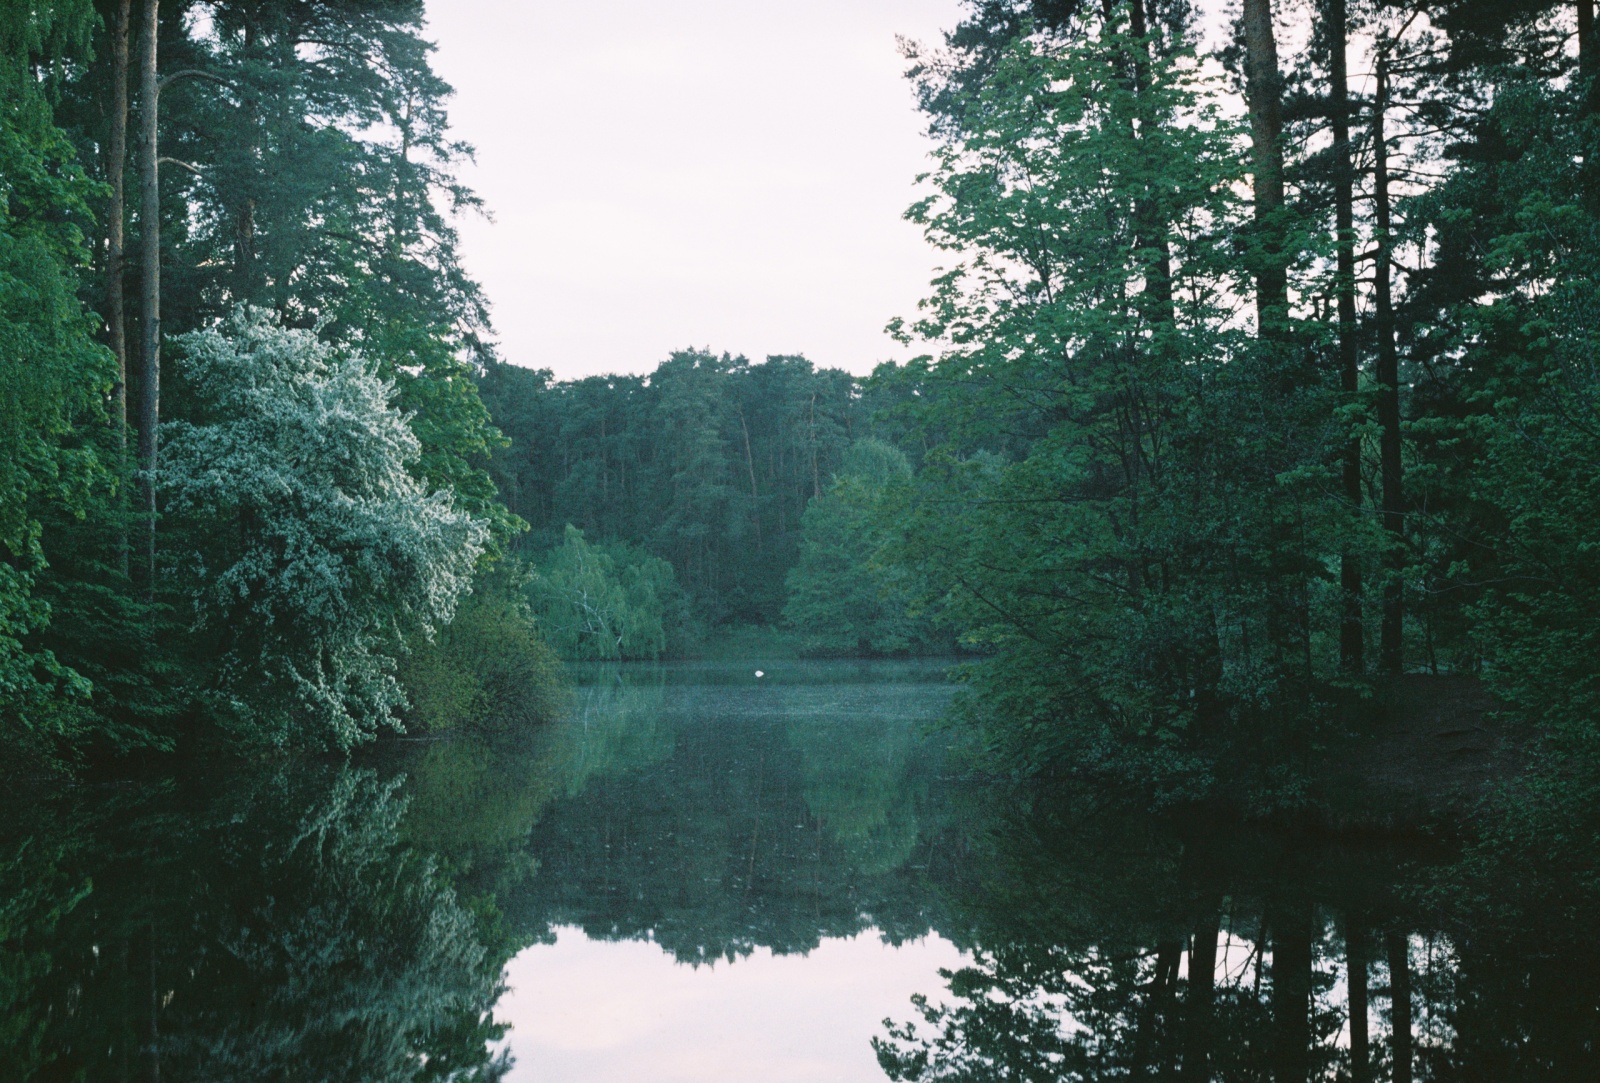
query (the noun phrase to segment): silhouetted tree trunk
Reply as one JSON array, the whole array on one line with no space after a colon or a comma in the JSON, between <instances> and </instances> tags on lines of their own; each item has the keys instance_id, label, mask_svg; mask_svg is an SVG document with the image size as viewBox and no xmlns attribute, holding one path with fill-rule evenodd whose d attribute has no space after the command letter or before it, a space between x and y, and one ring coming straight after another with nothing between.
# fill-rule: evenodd
<instances>
[{"instance_id":1,"label":"silhouetted tree trunk","mask_svg":"<svg viewBox=\"0 0 1600 1083\"><path fill-rule=\"evenodd\" d=\"M1347 58L1347 0L1326 0L1325 18L1330 57L1330 82L1329 105L1332 126L1336 239L1336 284L1338 347L1341 389L1349 399L1359 391L1359 367L1355 269L1354 182L1350 140ZM1356 674L1364 669L1363 589L1360 561L1355 553L1347 551L1341 555L1340 579L1343 602L1340 637L1341 667ZM1344 451L1342 478L1345 497L1354 510L1363 505L1360 438L1352 437Z\"/></svg>"},{"instance_id":2,"label":"silhouetted tree trunk","mask_svg":"<svg viewBox=\"0 0 1600 1083\"><path fill-rule=\"evenodd\" d=\"M1184 1049L1181 1076L1183 1083L1206 1083L1210 1078L1209 1056L1213 1021L1217 948L1219 932L1219 907L1215 901L1208 901L1203 905L1192 939L1189 959L1185 1013Z\"/></svg>"},{"instance_id":3,"label":"silhouetted tree trunk","mask_svg":"<svg viewBox=\"0 0 1600 1083\"><path fill-rule=\"evenodd\" d=\"M1150 199L1142 199L1135 208L1139 234L1135 242L1137 248L1145 254L1146 293L1152 302L1151 318L1166 324L1174 322L1171 256L1166 223L1161 221L1158 209ZM1142 104L1147 99L1150 82L1149 68L1154 46L1146 40L1135 56L1133 79L1135 92ZM1129 0L1130 30L1136 38L1145 39L1149 31L1145 0ZM1160 138L1160 127L1150 116L1148 110L1141 109L1141 122L1138 137Z\"/></svg>"},{"instance_id":4,"label":"silhouetted tree trunk","mask_svg":"<svg viewBox=\"0 0 1600 1083\"><path fill-rule=\"evenodd\" d=\"M1358 922L1347 917L1347 926L1345 931L1347 966L1348 1005L1350 1037L1351 1083L1371 1083L1368 1023L1368 991L1365 931Z\"/></svg>"},{"instance_id":5,"label":"silhouetted tree trunk","mask_svg":"<svg viewBox=\"0 0 1600 1083\"><path fill-rule=\"evenodd\" d=\"M1403 615L1402 576L1405 565L1398 361L1391 290L1392 234L1385 116L1389 87L1388 58L1380 52L1376 66L1376 90L1372 122L1374 149L1374 193L1376 228L1374 291L1377 344L1376 382L1378 386L1383 525L1389 537L1386 564L1389 572L1384 585L1380 639L1380 666L1385 672L1398 673L1403 665Z\"/></svg>"},{"instance_id":6,"label":"silhouetted tree trunk","mask_svg":"<svg viewBox=\"0 0 1600 1083\"><path fill-rule=\"evenodd\" d=\"M153 925L148 929L148 997L144 1055L147 1083L160 1083L161 1073L159 1050L159 1037L158 1014L160 1006L160 998L156 966L156 940Z\"/></svg>"},{"instance_id":7,"label":"silhouetted tree trunk","mask_svg":"<svg viewBox=\"0 0 1600 1083\"><path fill-rule=\"evenodd\" d=\"M110 192L106 212L105 311L109 345L116 360L117 374L113 392L113 423L115 431L119 477L126 478L128 431L127 387L128 369L124 291L126 232L125 183L129 105L129 33L132 0L119 0L111 28L111 95L105 169ZM126 519L118 524L118 566L124 576L130 570Z\"/></svg>"},{"instance_id":8,"label":"silhouetted tree trunk","mask_svg":"<svg viewBox=\"0 0 1600 1083\"><path fill-rule=\"evenodd\" d=\"M1173 938L1162 940L1158 945L1155 967L1139 1014L1133 1059L1133 1070L1135 1077L1146 1074L1154 1055L1163 1018L1168 1016L1182 953L1181 940Z\"/></svg>"},{"instance_id":9,"label":"silhouetted tree trunk","mask_svg":"<svg viewBox=\"0 0 1600 1083\"><path fill-rule=\"evenodd\" d=\"M1309 1020L1312 961L1311 940L1311 908L1307 903L1293 903L1277 909L1272 922L1272 1006L1274 1037L1274 1077L1277 1083L1306 1083L1309 1070L1310 1027Z\"/></svg>"},{"instance_id":10,"label":"silhouetted tree trunk","mask_svg":"<svg viewBox=\"0 0 1600 1083\"><path fill-rule=\"evenodd\" d=\"M1389 932L1386 936L1390 970L1392 1017L1392 1035L1393 1083L1411 1083L1412 1075L1411 992L1409 966L1408 939L1403 933Z\"/></svg>"},{"instance_id":11,"label":"silhouetted tree trunk","mask_svg":"<svg viewBox=\"0 0 1600 1083\"><path fill-rule=\"evenodd\" d=\"M1577 35L1580 65L1580 73L1585 76L1592 76L1594 65L1594 51L1593 32L1594 10L1593 0L1576 0Z\"/></svg>"},{"instance_id":12,"label":"silhouetted tree trunk","mask_svg":"<svg viewBox=\"0 0 1600 1083\"><path fill-rule=\"evenodd\" d=\"M1585 112L1595 112L1598 89L1594 78L1600 70L1600 51L1595 40L1594 29L1594 0L1576 0L1576 15L1580 78L1588 82L1584 100Z\"/></svg>"},{"instance_id":13,"label":"silhouetted tree trunk","mask_svg":"<svg viewBox=\"0 0 1600 1083\"><path fill-rule=\"evenodd\" d=\"M141 171L142 299L141 312L142 328L138 452L143 510L145 516L144 549L148 590L153 593L156 585L156 475L158 452L160 339L160 226L158 121L159 89L157 74L159 13L159 0L146 0L140 57L141 131Z\"/></svg>"}]
</instances>

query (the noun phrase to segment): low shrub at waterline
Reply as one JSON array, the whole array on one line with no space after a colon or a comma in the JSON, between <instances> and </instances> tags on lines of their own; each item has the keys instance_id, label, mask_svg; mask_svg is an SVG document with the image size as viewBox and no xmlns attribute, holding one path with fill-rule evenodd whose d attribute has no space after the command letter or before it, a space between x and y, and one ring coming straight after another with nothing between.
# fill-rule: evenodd
<instances>
[{"instance_id":1,"label":"low shrub at waterline","mask_svg":"<svg viewBox=\"0 0 1600 1083\"><path fill-rule=\"evenodd\" d=\"M517 565L502 565L480 576L450 624L436 631L432 639L418 639L401 663L400 679L411 703L405 717L408 730L438 733L459 728L490 733L508 732L546 721L562 708L568 693L558 657L538 633L524 592L529 575Z\"/></svg>"}]
</instances>

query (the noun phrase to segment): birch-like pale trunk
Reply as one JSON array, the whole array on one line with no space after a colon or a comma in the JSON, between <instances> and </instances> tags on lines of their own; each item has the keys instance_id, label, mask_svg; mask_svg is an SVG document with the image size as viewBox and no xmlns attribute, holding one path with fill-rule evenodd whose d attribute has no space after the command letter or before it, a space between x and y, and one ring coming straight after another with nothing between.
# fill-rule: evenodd
<instances>
[{"instance_id":1,"label":"birch-like pale trunk","mask_svg":"<svg viewBox=\"0 0 1600 1083\"><path fill-rule=\"evenodd\" d=\"M160 383L160 234L159 153L157 126L159 105L158 56L159 0L145 0L140 56L141 230L142 251L141 300L141 363L138 420L138 460L144 517L144 553L147 589L152 595L156 587L156 492L155 477L158 464L159 387Z\"/></svg>"}]
</instances>

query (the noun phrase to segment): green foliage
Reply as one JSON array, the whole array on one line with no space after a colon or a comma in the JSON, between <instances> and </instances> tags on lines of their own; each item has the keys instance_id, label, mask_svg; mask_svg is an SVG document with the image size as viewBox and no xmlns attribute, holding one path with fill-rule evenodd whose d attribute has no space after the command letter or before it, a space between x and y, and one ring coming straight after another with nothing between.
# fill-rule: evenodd
<instances>
[{"instance_id":1,"label":"green foliage","mask_svg":"<svg viewBox=\"0 0 1600 1083\"><path fill-rule=\"evenodd\" d=\"M905 569L885 562L881 554L891 535L883 522L892 516L891 489L905 490L912 473L905 455L891 445L869 437L855 441L844 456L842 468L825 493L806 506L798 561L787 577L788 600L784 610L784 621L805 633L813 652L875 654L893 653L928 644L935 638L926 619L910 615L916 599Z\"/></svg>"},{"instance_id":2,"label":"green foliage","mask_svg":"<svg viewBox=\"0 0 1600 1083\"><path fill-rule=\"evenodd\" d=\"M450 620L482 551L487 525L458 508L450 491L427 493L408 470L421 450L407 420L392 404L393 390L359 354L338 355L312 333L285 329L263 309L240 309L223 328L185 336L183 369L194 407L190 418L165 424L166 465L159 475L167 514L190 544L177 557L198 631L216 646L209 701L241 738L273 745L304 744L345 748L369 739L405 702L392 670L401 635L424 634Z\"/></svg>"},{"instance_id":3,"label":"green foliage","mask_svg":"<svg viewBox=\"0 0 1600 1083\"><path fill-rule=\"evenodd\" d=\"M9 750L7 771L35 771L84 735L94 722L86 709L89 683L37 643L36 633L48 623L51 609L36 588L46 565L42 536L45 518L79 523L109 490L109 476L93 442L94 429L103 423L101 399L114 375L108 354L93 341L93 322L75 296L77 273L89 258L81 229L91 188L53 114L31 66L57 63L80 43L93 8L74 3L9 5L0 19L0 559L0 742Z\"/></svg>"},{"instance_id":4,"label":"green foliage","mask_svg":"<svg viewBox=\"0 0 1600 1083\"><path fill-rule=\"evenodd\" d=\"M1441 214L1460 204L1492 202L1501 220L1482 270L1502 286L1490 303L1463 307L1455 315L1468 352L1458 395L1468 401L1470 414L1432 419L1424 430L1434 441L1468 457L1470 472L1450 478L1435 455L1436 488L1455 485L1475 513L1466 526L1477 545L1458 551L1448 577L1477 597L1469 615L1491 684L1524 721L1561 734L1565 749L1600 763L1600 674L1594 663L1600 652L1600 491L1593 464L1600 459L1600 368L1594 329L1600 319L1600 223L1590 209L1593 182L1582 163L1595 146L1594 119L1583 119L1574 97L1526 80L1512 80L1498 98L1489 124L1517 143L1516 157L1464 173L1435 197Z\"/></svg>"},{"instance_id":5,"label":"green foliage","mask_svg":"<svg viewBox=\"0 0 1600 1083\"><path fill-rule=\"evenodd\" d=\"M665 653L681 619L672 565L623 545L601 546L587 542L582 531L568 524L564 542L535 564L527 589L541 631L563 657L577 659L658 659Z\"/></svg>"},{"instance_id":6,"label":"green foliage","mask_svg":"<svg viewBox=\"0 0 1600 1083\"><path fill-rule=\"evenodd\" d=\"M711 625L777 622L784 602L784 577L796 559L804 509L838 467L852 434L864 431L869 411L857 381L841 370L819 370L800 357L773 356L760 363L698 351L677 351L648 377L610 376L555 383L549 373L493 364L480 381L482 395L513 444L495 455L491 466L507 506L533 526L523 546L531 553L561 544L566 524L577 526L592 541L634 545L669 562L697 619Z\"/></svg>"},{"instance_id":7,"label":"green foliage","mask_svg":"<svg viewBox=\"0 0 1600 1083\"><path fill-rule=\"evenodd\" d=\"M483 461L501 442L478 395L473 373L493 357L486 301L460 264L453 215L478 210L479 200L454 175L473 150L449 134L446 104L453 90L430 68L431 46L422 39L423 3L335 0L296 4L223 1L163 48L182 57L179 67L203 70L225 81L180 80L163 94L163 145L202 168L174 176L186 212L170 225L176 248L163 323L177 331L204 327L242 303L272 308L292 327L319 323L331 341L360 349L397 388L397 406L409 413L422 450L410 468L430 489L452 489L464 510L491 523L497 547L521 527L497 500Z\"/></svg>"},{"instance_id":8,"label":"green foliage","mask_svg":"<svg viewBox=\"0 0 1600 1083\"><path fill-rule=\"evenodd\" d=\"M566 698L560 663L536 629L536 618L526 596L529 575L516 566L499 565L479 575L470 594L462 599L452 620L429 639L415 639L401 662L399 679L411 704L406 716L408 728L437 733L461 727L483 733L523 731L554 716Z\"/></svg>"},{"instance_id":9,"label":"green foliage","mask_svg":"<svg viewBox=\"0 0 1600 1083\"><path fill-rule=\"evenodd\" d=\"M1331 597L1324 554L1339 534L1360 533L1329 495L1326 466L1336 446L1327 379L1297 362L1298 349L1242 335L1235 310L1249 287L1233 252L1244 213L1236 197L1241 136L1219 111L1219 90L1185 50L1156 55L1119 20L1083 15L1080 35L1019 35L989 60L983 78L966 82L954 59L929 59L920 69L920 90L946 123L929 196L909 213L953 259L915 324L902 328L942 349L939 357L878 378L918 391L923 430L941 436L895 516L902 537L889 551L914 569L971 644L994 655L974 672L969 708L1005 764L1018 771L1083 771L1187 799L1212 791L1216 764L1235 772L1298 755L1316 687L1333 668L1313 629Z\"/></svg>"}]
</instances>

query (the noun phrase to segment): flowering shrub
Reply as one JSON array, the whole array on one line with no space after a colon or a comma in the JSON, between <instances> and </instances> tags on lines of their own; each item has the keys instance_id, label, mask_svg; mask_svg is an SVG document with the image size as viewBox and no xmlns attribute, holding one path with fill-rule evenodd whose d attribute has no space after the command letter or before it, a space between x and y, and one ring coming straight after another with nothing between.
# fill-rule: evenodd
<instances>
[{"instance_id":1,"label":"flowering shrub","mask_svg":"<svg viewBox=\"0 0 1600 1083\"><path fill-rule=\"evenodd\" d=\"M223 723L253 740L275 745L351 746L369 740L406 702L393 673L403 635L427 635L451 618L486 541L487 524L459 509L450 491L428 492L410 470L421 450L407 418L393 406L393 389L359 353L337 353L311 332L284 328L269 311L241 307L223 325L179 338L194 416L162 425L163 459L157 479L177 537L197 539L178 555L179 581L192 601L194 625L216 662L208 699Z\"/></svg>"}]
</instances>

